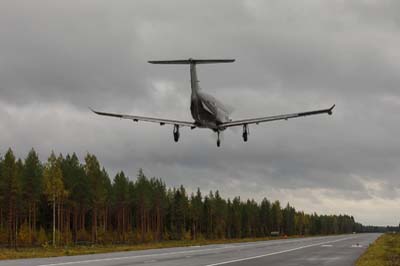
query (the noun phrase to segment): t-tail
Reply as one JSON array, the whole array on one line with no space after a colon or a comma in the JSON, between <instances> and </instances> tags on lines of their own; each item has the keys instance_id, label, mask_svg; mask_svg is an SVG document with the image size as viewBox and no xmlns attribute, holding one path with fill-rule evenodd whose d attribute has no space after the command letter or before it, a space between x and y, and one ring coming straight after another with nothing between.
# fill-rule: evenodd
<instances>
[{"instance_id":1,"label":"t-tail","mask_svg":"<svg viewBox=\"0 0 400 266\"><path fill-rule=\"evenodd\" d=\"M188 58L190 59L182 60L162 60L148 61L149 63L156 64L190 64L190 68L191 84L192 93L197 93L199 87L198 85L199 81L197 77L196 66L196 64L205 64L226 63L231 63L235 61L235 59L196 59Z\"/></svg>"}]
</instances>

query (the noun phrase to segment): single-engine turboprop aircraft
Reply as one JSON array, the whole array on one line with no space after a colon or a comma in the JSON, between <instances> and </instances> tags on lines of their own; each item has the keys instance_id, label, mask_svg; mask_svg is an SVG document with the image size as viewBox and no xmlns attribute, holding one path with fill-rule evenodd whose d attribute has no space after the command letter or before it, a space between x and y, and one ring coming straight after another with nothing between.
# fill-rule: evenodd
<instances>
[{"instance_id":1,"label":"single-engine turboprop aircraft","mask_svg":"<svg viewBox=\"0 0 400 266\"><path fill-rule=\"evenodd\" d=\"M238 120L233 120L229 118L229 113L226 107L212 96L200 91L199 82L196 71L196 65L201 64L226 63L230 63L236 61L233 59L189 59L185 60L175 60L147 61L153 64L186 64L190 65L191 88L191 103L190 110L194 121L183 121L157 118L113 113L109 113L92 110L96 114L100 115L132 120L135 122L142 121L159 123L161 126L167 124L173 125L173 134L175 142L178 142L180 134L179 127L202 128L208 128L217 133L217 146L220 147L220 132L230 127L242 126L243 130L242 136L245 143L248 139L249 129L249 125L280 120L286 120L293 118L326 113L331 115L335 105L327 109L323 109L304 112L271 116Z\"/></svg>"}]
</instances>

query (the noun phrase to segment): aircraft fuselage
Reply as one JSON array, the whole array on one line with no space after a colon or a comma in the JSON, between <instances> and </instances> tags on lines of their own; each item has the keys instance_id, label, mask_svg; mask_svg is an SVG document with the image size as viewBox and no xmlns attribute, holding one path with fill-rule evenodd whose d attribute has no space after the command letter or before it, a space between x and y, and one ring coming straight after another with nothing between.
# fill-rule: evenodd
<instances>
[{"instance_id":1,"label":"aircraft fuselage","mask_svg":"<svg viewBox=\"0 0 400 266\"><path fill-rule=\"evenodd\" d=\"M195 63L190 65L191 83L191 87L192 91L191 96L191 107L190 105L191 114L195 122L198 127L209 128L215 131L221 131L225 129L218 126L221 125L219 124L230 121L227 109L217 100L212 96L201 91L200 92L199 82L197 78L196 67Z\"/></svg>"}]
</instances>

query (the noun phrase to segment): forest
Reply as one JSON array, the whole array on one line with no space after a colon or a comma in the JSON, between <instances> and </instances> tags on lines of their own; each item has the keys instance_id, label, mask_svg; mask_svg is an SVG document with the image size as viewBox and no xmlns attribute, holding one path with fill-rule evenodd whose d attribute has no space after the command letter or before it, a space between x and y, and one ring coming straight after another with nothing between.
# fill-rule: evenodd
<instances>
[{"instance_id":1,"label":"forest","mask_svg":"<svg viewBox=\"0 0 400 266\"><path fill-rule=\"evenodd\" d=\"M189 195L184 186L170 188L159 178L148 178L141 169L134 178L129 178L123 171L119 172L111 179L105 169L100 164L95 155L87 153L82 163L75 154L55 155L53 151L46 162L42 162L33 148L24 159L16 158L12 150L8 149L6 153L0 157L0 245L12 248L20 246L34 246L88 244L116 244L123 243L134 244L159 241L180 240L249 238L266 237L272 234L287 235L320 235L359 232L363 231L363 226L348 215L319 215L315 213L309 214L297 210L288 203L283 205L277 200L273 201L265 197L261 202L250 199L243 200L238 196L231 199L222 198L218 190L208 192L204 194L198 189Z\"/></svg>"}]
</instances>

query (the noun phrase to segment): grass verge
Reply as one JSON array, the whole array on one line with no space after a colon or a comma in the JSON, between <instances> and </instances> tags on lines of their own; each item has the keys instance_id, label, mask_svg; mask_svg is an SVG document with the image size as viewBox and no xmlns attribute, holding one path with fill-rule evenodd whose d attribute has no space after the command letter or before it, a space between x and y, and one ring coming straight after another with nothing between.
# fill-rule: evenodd
<instances>
[{"instance_id":1,"label":"grass verge","mask_svg":"<svg viewBox=\"0 0 400 266\"><path fill-rule=\"evenodd\" d=\"M284 237L267 237L265 238L254 238L232 239L206 240L191 240L169 241L155 242L143 244L129 245L101 245L79 246L48 247L18 248L17 250L4 248L0 248L0 260L11 259L34 258L54 257L61 256L69 256L90 254L114 252L125 251L133 251L151 249L177 247L196 246L200 245L219 244L250 242L259 241L263 241L275 239L281 239ZM290 238L296 238L303 237L305 236L291 236Z\"/></svg>"},{"instance_id":2,"label":"grass verge","mask_svg":"<svg viewBox=\"0 0 400 266\"><path fill-rule=\"evenodd\" d=\"M390 233L386 233L381 236L373 243L369 247L366 251L356 262L356 266L400 266L400 233L394 234Z\"/></svg>"}]
</instances>

